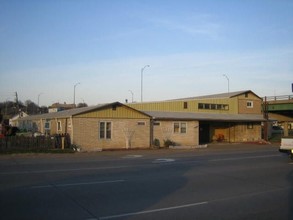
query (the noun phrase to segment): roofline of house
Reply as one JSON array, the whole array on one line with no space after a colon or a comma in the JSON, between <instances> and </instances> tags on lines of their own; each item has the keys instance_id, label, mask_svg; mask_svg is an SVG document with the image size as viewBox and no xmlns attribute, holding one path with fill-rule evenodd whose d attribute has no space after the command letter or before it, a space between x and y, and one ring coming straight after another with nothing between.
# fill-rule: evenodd
<instances>
[{"instance_id":1,"label":"roofline of house","mask_svg":"<svg viewBox=\"0 0 293 220\"><path fill-rule=\"evenodd\" d=\"M52 119L65 118L77 116L82 114L86 114L86 113L98 110L106 109L107 108L116 106L117 107L123 106L127 108L140 113L146 116L151 118L151 116L142 111L140 111L136 109L126 105L119 102L112 102L114 103L110 103L93 106L80 108L66 110L58 112L47 113L43 114L35 115L28 116L24 118L18 119L23 121L30 120L50 119Z\"/></svg>"},{"instance_id":2,"label":"roofline of house","mask_svg":"<svg viewBox=\"0 0 293 220\"><path fill-rule=\"evenodd\" d=\"M145 113L149 115L155 120L188 120L209 121L219 121L224 122L222 121L231 122L262 122L267 120L262 116L264 115L254 114L227 114L207 113L195 113L187 112L189 113L183 112L169 112L149 111L145 111Z\"/></svg>"}]
</instances>

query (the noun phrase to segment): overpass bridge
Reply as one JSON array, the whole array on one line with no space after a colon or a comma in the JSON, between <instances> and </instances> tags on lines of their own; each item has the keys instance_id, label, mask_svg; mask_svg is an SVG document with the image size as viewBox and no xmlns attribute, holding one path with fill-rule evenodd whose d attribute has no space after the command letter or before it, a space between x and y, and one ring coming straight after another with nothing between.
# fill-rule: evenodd
<instances>
[{"instance_id":1,"label":"overpass bridge","mask_svg":"<svg viewBox=\"0 0 293 220\"><path fill-rule=\"evenodd\" d=\"M263 110L265 118L272 120L277 120L279 125L280 123L284 129L284 136L288 136L291 129L292 132L293 126L293 95L285 95L283 96L274 96L264 97L263 100Z\"/></svg>"},{"instance_id":2,"label":"overpass bridge","mask_svg":"<svg viewBox=\"0 0 293 220\"><path fill-rule=\"evenodd\" d=\"M272 113L280 114L286 116L293 117L293 95L285 95L283 96L273 96L265 97L263 98L264 108L267 112Z\"/></svg>"}]
</instances>

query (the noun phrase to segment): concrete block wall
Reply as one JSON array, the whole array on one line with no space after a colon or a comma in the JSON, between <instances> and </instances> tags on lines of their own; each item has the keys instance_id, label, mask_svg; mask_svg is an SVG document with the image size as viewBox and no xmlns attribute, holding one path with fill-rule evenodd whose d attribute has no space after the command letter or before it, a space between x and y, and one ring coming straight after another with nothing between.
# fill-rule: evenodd
<instances>
[{"instance_id":1,"label":"concrete block wall","mask_svg":"<svg viewBox=\"0 0 293 220\"><path fill-rule=\"evenodd\" d=\"M143 119L142 120L136 119L109 119L87 118L74 118L73 121L74 126L73 137L73 143L81 146L82 150L93 151L100 149L114 149L137 148L146 148L150 147L150 124L149 120ZM99 134L99 121L112 122L111 132L111 139L100 139ZM132 137L127 139L127 136L132 132ZM139 122L144 122L144 125L139 125L138 121Z\"/></svg>"},{"instance_id":2,"label":"concrete block wall","mask_svg":"<svg viewBox=\"0 0 293 220\"><path fill-rule=\"evenodd\" d=\"M199 125L198 121L179 121L182 122L186 122L187 126L186 131L186 133L174 133L174 122L176 121L159 121L160 125L154 125L154 140L158 139L160 143L160 147L164 147L164 140L168 139L182 146L195 146L199 144L199 135L198 137L199 131L198 133Z\"/></svg>"}]
</instances>

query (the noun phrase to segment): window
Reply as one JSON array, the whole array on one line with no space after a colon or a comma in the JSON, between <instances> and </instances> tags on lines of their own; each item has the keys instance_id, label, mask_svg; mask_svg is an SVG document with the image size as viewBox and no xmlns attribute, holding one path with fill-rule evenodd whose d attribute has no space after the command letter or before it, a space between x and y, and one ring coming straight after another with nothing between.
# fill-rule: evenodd
<instances>
[{"instance_id":1,"label":"window","mask_svg":"<svg viewBox=\"0 0 293 220\"><path fill-rule=\"evenodd\" d=\"M175 123L174 124L174 133L179 133L179 131L180 127L178 122L177 122Z\"/></svg>"},{"instance_id":2,"label":"window","mask_svg":"<svg viewBox=\"0 0 293 220\"><path fill-rule=\"evenodd\" d=\"M62 131L62 125L61 121L58 121L57 124L57 131Z\"/></svg>"},{"instance_id":3,"label":"window","mask_svg":"<svg viewBox=\"0 0 293 220\"><path fill-rule=\"evenodd\" d=\"M142 121L140 121L136 123L138 124L136 125L145 126L146 124L146 122Z\"/></svg>"},{"instance_id":4,"label":"window","mask_svg":"<svg viewBox=\"0 0 293 220\"><path fill-rule=\"evenodd\" d=\"M180 133L182 134L187 132L187 124L184 122L175 122L174 125L174 133Z\"/></svg>"},{"instance_id":5,"label":"window","mask_svg":"<svg viewBox=\"0 0 293 220\"><path fill-rule=\"evenodd\" d=\"M50 120L46 120L45 125L44 126L45 130L50 130Z\"/></svg>"},{"instance_id":6,"label":"window","mask_svg":"<svg viewBox=\"0 0 293 220\"><path fill-rule=\"evenodd\" d=\"M154 126L160 126L161 124L161 123L156 121L156 122L153 123Z\"/></svg>"},{"instance_id":7,"label":"window","mask_svg":"<svg viewBox=\"0 0 293 220\"><path fill-rule=\"evenodd\" d=\"M184 109L187 109L188 107L188 102L184 102Z\"/></svg>"},{"instance_id":8,"label":"window","mask_svg":"<svg viewBox=\"0 0 293 220\"><path fill-rule=\"evenodd\" d=\"M180 123L181 126L180 133L186 133L186 129L187 131L186 127L186 123Z\"/></svg>"},{"instance_id":9,"label":"window","mask_svg":"<svg viewBox=\"0 0 293 220\"><path fill-rule=\"evenodd\" d=\"M198 105L198 109L216 110L229 110L229 105L227 104L213 104L203 103L199 103Z\"/></svg>"},{"instance_id":10,"label":"window","mask_svg":"<svg viewBox=\"0 0 293 220\"><path fill-rule=\"evenodd\" d=\"M100 122L99 125L99 135L100 139L111 139L112 133L112 123L110 122Z\"/></svg>"},{"instance_id":11,"label":"window","mask_svg":"<svg viewBox=\"0 0 293 220\"><path fill-rule=\"evenodd\" d=\"M253 129L253 123L247 123L247 129Z\"/></svg>"},{"instance_id":12,"label":"window","mask_svg":"<svg viewBox=\"0 0 293 220\"><path fill-rule=\"evenodd\" d=\"M253 108L253 101L247 101L247 108Z\"/></svg>"},{"instance_id":13,"label":"window","mask_svg":"<svg viewBox=\"0 0 293 220\"><path fill-rule=\"evenodd\" d=\"M204 109L210 109L210 104L204 104Z\"/></svg>"}]
</instances>

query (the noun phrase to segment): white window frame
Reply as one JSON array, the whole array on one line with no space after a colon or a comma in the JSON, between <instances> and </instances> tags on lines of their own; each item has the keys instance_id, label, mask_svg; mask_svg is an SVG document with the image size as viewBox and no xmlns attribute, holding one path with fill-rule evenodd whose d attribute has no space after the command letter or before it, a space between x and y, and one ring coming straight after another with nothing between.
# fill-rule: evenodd
<instances>
[{"instance_id":1,"label":"white window frame","mask_svg":"<svg viewBox=\"0 0 293 220\"><path fill-rule=\"evenodd\" d=\"M253 108L253 101L247 101L246 105L248 109L249 108Z\"/></svg>"},{"instance_id":2,"label":"white window frame","mask_svg":"<svg viewBox=\"0 0 293 220\"><path fill-rule=\"evenodd\" d=\"M57 121L57 131L62 131L62 122L61 121Z\"/></svg>"},{"instance_id":3,"label":"white window frame","mask_svg":"<svg viewBox=\"0 0 293 220\"><path fill-rule=\"evenodd\" d=\"M112 133L113 129L112 127L113 123L110 121L99 121L98 127L99 125L99 131L98 135L99 139L104 140L111 140L113 135ZM107 128L108 130L108 126L110 123L110 137L108 137L108 133L106 132L108 132ZM101 125L103 122L103 135L100 134L102 134L101 131Z\"/></svg>"},{"instance_id":4,"label":"white window frame","mask_svg":"<svg viewBox=\"0 0 293 220\"><path fill-rule=\"evenodd\" d=\"M176 134L187 134L187 122L174 122L173 125L173 133ZM181 125L185 124L185 131L183 131L183 126ZM177 125L178 123L178 132L177 130L177 126L176 129L175 131L175 125Z\"/></svg>"},{"instance_id":5,"label":"white window frame","mask_svg":"<svg viewBox=\"0 0 293 220\"><path fill-rule=\"evenodd\" d=\"M50 130L51 128L51 121L50 120L46 120L44 124L44 129L46 130Z\"/></svg>"}]
</instances>

